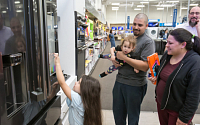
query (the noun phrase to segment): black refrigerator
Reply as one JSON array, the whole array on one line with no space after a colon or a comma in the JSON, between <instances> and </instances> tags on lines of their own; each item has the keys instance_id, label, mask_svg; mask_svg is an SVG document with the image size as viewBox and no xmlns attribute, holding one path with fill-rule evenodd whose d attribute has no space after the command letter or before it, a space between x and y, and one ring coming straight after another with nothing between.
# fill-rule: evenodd
<instances>
[{"instance_id":1,"label":"black refrigerator","mask_svg":"<svg viewBox=\"0 0 200 125\"><path fill-rule=\"evenodd\" d=\"M85 51L87 48L87 47L85 43L85 29L89 26L85 24L87 21L85 17L81 15L76 11L74 11L75 23L75 48L76 52L75 50L76 66L76 71L77 79L79 80L82 76L83 75L85 74Z\"/></svg>"},{"instance_id":2,"label":"black refrigerator","mask_svg":"<svg viewBox=\"0 0 200 125\"><path fill-rule=\"evenodd\" d=\"M60 88L57 84L53 84L57 81L56 77L53 53L55 53L57 49L57 29L57 11L56 0L0 0L0 70L0 125L40 125L61 124L59 117L61 112L60 96L56 95Z\"/></svg>"}]
</instances>

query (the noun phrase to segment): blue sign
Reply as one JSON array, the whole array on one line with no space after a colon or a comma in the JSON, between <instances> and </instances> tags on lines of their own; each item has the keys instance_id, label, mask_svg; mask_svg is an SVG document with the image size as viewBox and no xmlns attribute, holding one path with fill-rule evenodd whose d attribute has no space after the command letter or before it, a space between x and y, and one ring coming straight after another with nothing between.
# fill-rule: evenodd
<instances>
[{"instance_id":1,"label":"blue sign","mask_svg":"<svg viewBox=\"0 0 200 125\"><path fill-rule=\"evenodd\" d=\"M130 17L131 16L127 16L127 29L129 29Z\"/></svg>"},{"instance_id":2,"label":"blue sign","mask_svg":"<svg viewBox=\"0 0 200 125\"><path fill-rule=\"evenodd\" d=\"M173 15L173 19L172 26L175 27L176 27L176 23L177 15L177 9L174 9Z\"/></svg>"},{"instance_id":3,"label":"blue sign","mask_svg":"<svg viewBox=\"0 0 200 125\"><path fill-rule=\"evenodd\" d=\"M164 26L164 23L159 23L160 28L161 27Z\"/></svg>"}]
</instances>

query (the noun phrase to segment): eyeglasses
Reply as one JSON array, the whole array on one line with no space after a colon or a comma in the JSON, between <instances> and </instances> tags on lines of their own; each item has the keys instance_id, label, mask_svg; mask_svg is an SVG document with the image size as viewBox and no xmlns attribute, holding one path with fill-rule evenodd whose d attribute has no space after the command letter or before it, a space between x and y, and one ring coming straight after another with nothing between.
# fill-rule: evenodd
<instances>
[{"instance_id":1,"label":"eyeglasses","mask_svg":"<svg viewBox=\"0 0 200 125\"><path fill-rule=\"evenodd\" d=\"M193 14L199 15L200 13L200 12L191 12L190 15L195 15Z\"/></svg>"}]
</instances>

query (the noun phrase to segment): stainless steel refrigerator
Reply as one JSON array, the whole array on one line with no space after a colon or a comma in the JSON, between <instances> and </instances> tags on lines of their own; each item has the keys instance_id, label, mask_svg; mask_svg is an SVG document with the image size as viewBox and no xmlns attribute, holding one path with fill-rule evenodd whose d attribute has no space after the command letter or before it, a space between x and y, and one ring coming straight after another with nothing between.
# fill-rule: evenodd
<instances>
[{"instance_id":1,"label":"stainless steel refrigerator","mask_svg":"<svg viewBox=\"0 0 200 125\"><path fill-rule=\"evenodd\" d=\"M53 55L57 50L57 20L57 11L56 0L0 0L0 125L34 125L32 124L43 125L61 124L59 119L61 111L60 96L56 96L56 94L60 88L57 84L53 84L57 81L55 71L56 68L54 64Z\"/></svg>"}]
</instances>

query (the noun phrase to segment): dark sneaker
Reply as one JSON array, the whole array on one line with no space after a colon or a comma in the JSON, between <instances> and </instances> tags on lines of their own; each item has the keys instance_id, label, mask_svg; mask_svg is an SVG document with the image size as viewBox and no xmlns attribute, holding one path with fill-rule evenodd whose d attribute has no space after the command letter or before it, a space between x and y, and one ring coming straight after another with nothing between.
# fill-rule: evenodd
<instances>
[{"instance_id":1,"label":"dark sneaker","mask_svg":"<svg viewBox=\"0 0 200 125\"><path fill-rule=\"evenodd\" d=\"M99 56L99 58L103 58L103 54L99 54L98 58Z\"/></svg>"},{"instance_id":2,"label":"dark sneaker","mask_svg":"<svg viewBox=\"0 0 200 125\"><path fill-rule=\"evenodd\" d=\"M105 72L102 73L98 76L101 78L106 76L108 74L105 74Z\"/></svg>"}]
</instances>

